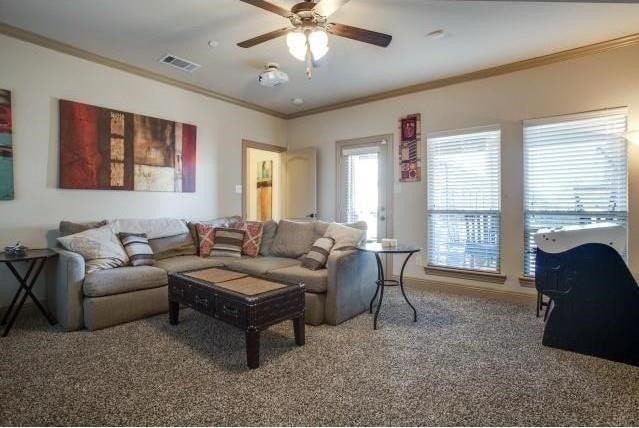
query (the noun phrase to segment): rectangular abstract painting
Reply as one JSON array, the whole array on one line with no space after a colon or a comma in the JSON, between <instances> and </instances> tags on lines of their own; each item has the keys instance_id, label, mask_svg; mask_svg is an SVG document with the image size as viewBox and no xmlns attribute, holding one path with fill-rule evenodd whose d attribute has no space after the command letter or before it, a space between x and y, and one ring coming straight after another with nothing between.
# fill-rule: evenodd
<instances>
[{"instance_id":1,"label":"rectangular abstract painting","mask_svg":"<svg viewBox=\"0 0 639 428\"><path fill-rule=\"evenodd\" d=\"M64 100L60 100L60 188L72 189L129 190L153 192L195 192L196 142L196 126Z\"/></svg>"},{"instance_id":2,"label":"rectangular abstract painting","mask_svg":"<svg viewBox=\"0 0 639 428\"><path fill-rule=\"evenodd\" d=\"M272 177L273 163L272 159L267 161L259 161L257 168L257 218L260 222L272 219Z\"/></svg>"},{"instance_id":3,"label":"rectangular abstract painting","mask_svg":"<svg viewBox=\"0 0 639 428\"><path fill-rule=\"evenodd\" d=\"M11 97L11 91L0 89L0 200L10 200L14 199L13 168L12 124Z\"/></svg>"},{"instance_id":4,"label":"rectangular abstract painting","mask_svg":"<svg viewBox=\"0 0 639 428\"><path fill-rule=\"evenodd\" d=\"M421 180L421 156L420 152L421 142L421 114L413 114L400 119L400 135L401 137L399 145L400 179L401 182L417 182Z\"/></svg>"}]
</instances>

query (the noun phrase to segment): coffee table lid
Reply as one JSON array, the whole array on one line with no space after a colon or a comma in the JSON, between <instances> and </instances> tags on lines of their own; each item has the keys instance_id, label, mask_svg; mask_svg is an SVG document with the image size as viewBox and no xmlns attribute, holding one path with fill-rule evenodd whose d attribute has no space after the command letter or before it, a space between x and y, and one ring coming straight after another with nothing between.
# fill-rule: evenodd
<instances>
[{"instance_id":1,"label":"coffee table lid","mask_svg":"<svg viewBox=\"0 0 639 428\"><path fill-rule=\"evenodd\" d=\"M205 281L217 284L223 282L245 277L249 275L242 273L223 269L215 268L207 269L184 273L184 275Z\"/></svg>"},{"instance_id":2,"label":"coffee table lid","mask_svg":"<svg viewBox=\"0 0 639 428\"><path fill-rule=\"evenodd\" d=\"M253 296L286 287L288 285L254 277L247 276L245 277L214 284L218 287L223 288L245 295Z\"/></svg>"}]
</instances>

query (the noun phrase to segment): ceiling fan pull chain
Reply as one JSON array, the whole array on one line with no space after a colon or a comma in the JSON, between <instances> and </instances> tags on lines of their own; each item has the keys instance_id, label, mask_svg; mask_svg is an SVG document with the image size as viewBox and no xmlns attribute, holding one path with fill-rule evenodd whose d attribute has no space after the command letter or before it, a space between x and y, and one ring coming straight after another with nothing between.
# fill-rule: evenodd
<instances>
[{"instance_id":1,"label":"ceiling fan pull chain","mask_svg":"<svg viewBox=\"0 0 639 428\"><path fill-rule=\"evenodd\" d=\"M309 46L307 42L306 62L306 75L309 80L313 79L312 78L312 70L313 66L312 62L312 54Z\"/></svg>"}]
</instances>

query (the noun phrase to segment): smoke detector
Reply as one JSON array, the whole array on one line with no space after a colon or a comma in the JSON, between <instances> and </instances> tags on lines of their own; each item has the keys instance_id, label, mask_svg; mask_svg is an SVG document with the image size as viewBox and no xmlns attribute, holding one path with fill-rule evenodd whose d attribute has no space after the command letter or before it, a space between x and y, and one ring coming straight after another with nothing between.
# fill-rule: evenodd
<instances>
[{"instance_id":1,"label":"smoke detector","mask_svg":"<svg viewBox=\"0 0 639 428\"><path fill-rule=\"evenodd\" d=\"M289 79L288 74L280 70L279 64L275 63L269 63L265 66L265 70L261 72L258 78L258 81L261 86L268 87L273 87L281 85L287 83Z\"/></svg>"}]
</instances>

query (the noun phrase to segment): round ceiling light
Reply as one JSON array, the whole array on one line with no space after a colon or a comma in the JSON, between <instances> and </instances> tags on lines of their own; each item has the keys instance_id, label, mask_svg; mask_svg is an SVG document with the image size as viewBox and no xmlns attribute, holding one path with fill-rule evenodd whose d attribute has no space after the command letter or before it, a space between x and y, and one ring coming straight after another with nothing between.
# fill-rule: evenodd
<instances>
[{"instance_id":1,"label":"round ceiling light","mask_svg":"<svg viewBox=\"0 0 639 428\"><path fill-rule=\"evenodd\" d=\"M303 104L303 100L302 98L296 97L291 99L291 103L295 105L301 105Z\"/></svg>"},{"instance_id":2,"label":"round ceiling light","mask_svg":"<svg viewBox=\"0 0 639 428\"><path fill-rule=\"evenodd\" d=\"M216 40L211 40L208 42L208 46L211 48L217 48L219 46L219 42Z\"/></svg>"}]
</instances>

